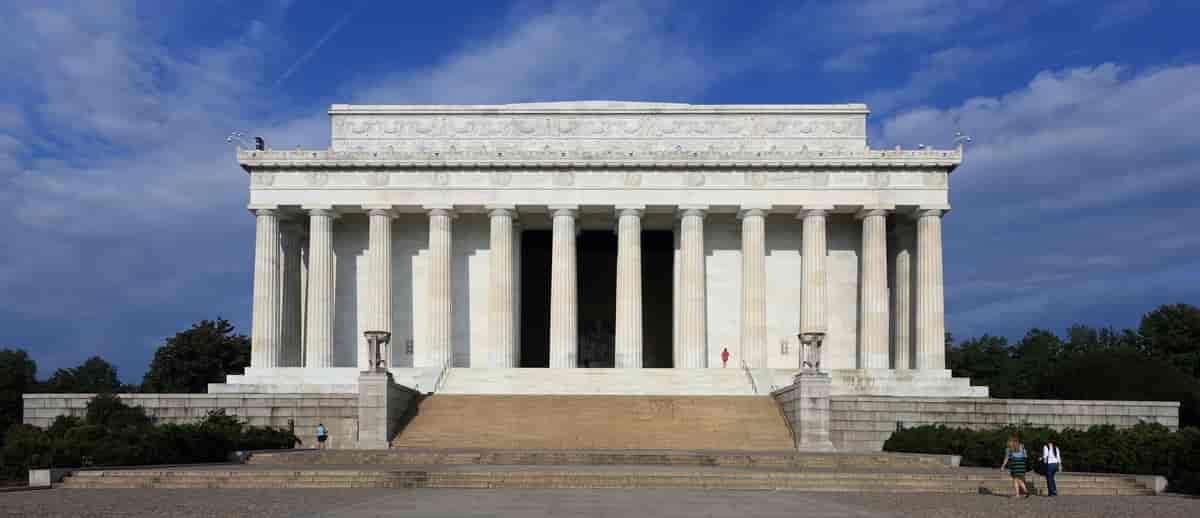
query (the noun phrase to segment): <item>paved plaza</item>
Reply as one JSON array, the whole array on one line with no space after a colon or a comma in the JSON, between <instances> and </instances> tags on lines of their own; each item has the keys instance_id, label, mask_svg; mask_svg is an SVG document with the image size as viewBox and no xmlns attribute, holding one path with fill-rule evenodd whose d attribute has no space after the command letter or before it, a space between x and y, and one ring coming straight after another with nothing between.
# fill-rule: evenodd
<instances>
[{"instance_id":1,"label":"paved plaza","mask_svg":"<svg viewBox=\"0 0 1200 518\"><path fill-rule=\"evenodd\" d=\"M170 516L174 517L243 516L265 517L304 516L374 517L391 516L432 517L537 517L541 516L630 517L645 516L668 517L861 517L920 516L924 518L986 516L1054 517L1058 518L1102 516L1200 517L1200 500L1180 497L1067 497L1014 500L1001 496L904 494L825 494L759 491L626 490L431 490L331 489L297 490L52 490L0 493L0 516L62 516L81 517L104 516Z\"/></svg>"}]
</instances>

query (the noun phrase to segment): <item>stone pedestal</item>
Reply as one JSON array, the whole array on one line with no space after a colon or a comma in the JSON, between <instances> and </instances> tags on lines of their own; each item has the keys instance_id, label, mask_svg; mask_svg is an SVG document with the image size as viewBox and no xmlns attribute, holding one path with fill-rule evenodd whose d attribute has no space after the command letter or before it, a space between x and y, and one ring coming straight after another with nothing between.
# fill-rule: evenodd
<instances>
[{"instance_id":1,"label":"stone pedestal","mask_svg":"<svg viewBox=\"0 0 1200 518\"><path fill-rule=\"evenodd\" d=\"M394 424L398 417L391 412L389 394L394 383L390 373L386 372L365 371L360 374L358 381L359 386L358 401L358 432L357 449L388 449L390 439L395 428Z\"/></svg>"},{"instance_id":2,"label":"stone pedestal","mask_svg":"<svg viewBox=\"0 0 1200 518\"><path fill-rule=\"evenodd\" d=\"M793 378L793 384L777 393L776 397L780 399L792 428L795 446L799 452L831 452L836 450L831 440L830 429L830 419L831 406L830 402L831 378L828 373L802 372Z\"/></svg>"}]
</instances>

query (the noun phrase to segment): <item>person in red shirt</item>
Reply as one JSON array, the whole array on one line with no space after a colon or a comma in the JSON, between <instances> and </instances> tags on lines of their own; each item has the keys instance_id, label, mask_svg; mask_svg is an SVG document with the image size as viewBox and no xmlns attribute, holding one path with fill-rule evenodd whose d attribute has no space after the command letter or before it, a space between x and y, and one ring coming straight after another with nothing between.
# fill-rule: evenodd
<instances>
[{"instance_id":1,"label":"person in red shirt","mask_svg":"<svg viewBox=\"0 0 1200 518\"><path fill-rule=\"evenodd\" d=\"M730 354L727 348L724 348L721 354L722 362L722 367L724 368L729 360Z\"/></svg>"}]
</instances>

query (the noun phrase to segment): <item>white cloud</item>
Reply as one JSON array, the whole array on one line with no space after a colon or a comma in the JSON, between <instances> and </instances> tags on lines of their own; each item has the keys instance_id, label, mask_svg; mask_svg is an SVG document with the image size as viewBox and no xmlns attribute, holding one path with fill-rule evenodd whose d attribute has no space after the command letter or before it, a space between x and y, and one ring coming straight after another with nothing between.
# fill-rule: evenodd
<instances>
[{"instance_id":1,"label":"white cloud","mask_svg":"<svg viewBox=\"0 0 1200 518\"><path fill-rule=\"evenodd\" d=\"M883 52L883 45L876 43L867 43L849 48L825 60L823 67L828 70L839 72L857 71L865 69L870 60Z\"/></svg>"},{"instance_id":2,"label":"white cloud","mask_svg":"<svg viewBox=\"0 0 1200 518\"><path fill-rule=\"evenodd\" d=\"M952 175L952 202L957 208L946 220L948 318L981 331L1013 321L1036 322L1048 304L1063 303L1047 293L1079 303L1077 294L1092 290L1097 279L1104 279L1113 299L1146 293L1142 288L1122 281L1174 269L1200 254L1200 239L1195 238L1194 221L1200 220L1200 208L1193 202L1200 189L1200 135L1190 129L1200 115L1200 65L1189 65L1132 72L1110 63L1095 66L1039 73L1025 87L999 97L975 98L949 109L923 108L900 113L882 122L883 143L948 142L955 129L974 136L962 167Z\"/></svg>"}]
</instances>

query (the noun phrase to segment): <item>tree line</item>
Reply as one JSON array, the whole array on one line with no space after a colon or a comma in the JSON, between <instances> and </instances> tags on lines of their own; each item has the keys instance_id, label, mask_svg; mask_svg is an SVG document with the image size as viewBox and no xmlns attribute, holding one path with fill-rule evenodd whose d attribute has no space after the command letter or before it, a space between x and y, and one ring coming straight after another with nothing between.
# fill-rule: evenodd
<instances>
[{"instance_id":1,"label":"tree line","mask_svg":"<svg viewBox=\"0 0 1200 518\"><path fill-rule=\"evenodd\" d=\"M240 373L249 365L250 341L247 336L235 332L234 326L226 320L218 318L214 320L203 320L165 340L165 344L157 350L140 384L132 385L121 384L114 365L99 357L89 358L77 367L56 369L44 382L37 379L37 365L24 349L0 349L0 432L22 421L22 393L109 393L132 392L159 393L206 393L207 384L223 382L226 375ZM4 434L0 433L0 445L4 442Z\"/></svg>"}]
</instances>

